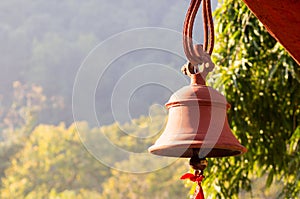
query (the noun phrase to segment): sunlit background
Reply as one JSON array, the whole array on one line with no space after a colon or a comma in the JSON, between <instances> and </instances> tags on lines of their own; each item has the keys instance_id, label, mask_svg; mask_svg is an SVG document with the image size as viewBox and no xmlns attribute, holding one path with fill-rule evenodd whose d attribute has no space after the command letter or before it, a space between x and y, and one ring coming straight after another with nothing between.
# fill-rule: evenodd
<instances>
[{"instance_id":1,"label":"sunlit background","mask_svg":"<svg viewBox=\"0 0 300 199\"><path fill-rule=\"evenodd\" d=\"M180 181L180 176L189 170L188 160L151 158L146 149L157 139L166 124L167 110L163 107L173 92L188 83L189 79L180 73L180 68L186 61L182 51L181 36L182 27L189 1L177 0L120 0L116 1L102 0L12 0L0 2L0 161L0 198L6 199L17 198L62 198L139 199L188 198L194 191L191 183ZM253 121L243 114L230 114L234 133L242 135L240 139L247 147L260 143L282 147L288 158L283 160L293 160L294 164L273 164L269 161L281 162L276 155L277 151L270 152L269 148L259 148L256 157L251 156L256 149L252 147L247 155L240 159L232 158L209 166L207 174L212 176L204 185L205 195L209 198L226 198L226 190L235 184L228 194L233 193L238 198L272 198L281 197L281 187L285 186L285 193L299 193L299 172L290 174L284 179L284 169L294 171L299 169L298 146L300 129L291 137L288 145L283 142L280 146L271 142L272 138L263 135L270 130L273 134L274 123L261 119L261 115L256 116L258 122ZM213 76L211 82L221 76L226 77L215 84L221 90L228 93L229 100L237 111L259 109L257 105L267 101L258 94L253 99L254 107L249 108L243 103L252 102L245 90L245 101L239 90L241 84L248 88L250 84L238 80L248 76L243 71L257 65L249 62L237 63L233 56L247 53L242 48L226 46L225 43L246 42L236 38L238 34L225 34L220 27L216 32L223 34L222 43L218 48L228 48L232 57L227 57L230 63L227 69L219 69ZM267 40L260 39L272 50L265 54L264 45L257 47L263 49L257 57L270 53L276 61L280 59L284 69L274 64L252 73L251 85L263 85L259 75L266 75L268 80L280 76L276 81L285 85L297 79L298 84L291 84L287 99L291 96L298 100L287 101L286 110L294 104L293 112L288 112L295 115L295 123L286 117L296 127L286 128L291 123L285 122L279 133L295 130L299 121L298 73L291 69L292 62L279 44L265 33L261 24L257 26ZM231 1L231 13L246 13L249 20L255 17L240 3ZM202 37L201 13L199 13L194 31L194 39L201 43ZM254 92L267 93L275 100L280 97L268 87L264 91L258 86ZM125 54L118 54L119 50L132 44L142 47L129 49ZM218 50L218 54L215 58L224 63L222 50ZM245 21L238 23L226 21L235 25L249 25ZM217 8L218 1L212 1L213 11ZM278 112L271 113L264 110L266 115L277 116ZM255 49L250 39L248 49ZM222 83L229 85L228 90L223 89ZM239 117L243 124L233 122ZM267 129L255 128L257 123ZM232 171L233 165L241 169ZM105 60L112 55L112 61ZM285 86L279 87L283 90L287 90ZM88 68L92 65L95 70Z\"/></svg>"}]
</instances>

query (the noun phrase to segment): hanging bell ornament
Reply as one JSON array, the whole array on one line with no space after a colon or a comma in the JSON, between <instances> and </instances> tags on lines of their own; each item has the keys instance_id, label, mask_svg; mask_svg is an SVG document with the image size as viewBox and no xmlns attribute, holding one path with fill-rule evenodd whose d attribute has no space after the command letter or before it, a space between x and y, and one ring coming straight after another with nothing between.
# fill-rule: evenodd
<instances>
[{"instance_id":1,"label":"hanging bell ornament","mask_svg":"<svg viewBox=\"0 0 300 199\"><path fill-rule=\"evenodd\" d=\"M204 45L193 45L192 33L194 20L200 6L201 0L191 0L190 6L186 15L183 32L183 45L186 56L189 61L182 69L182 72L191 78L191 84L182 88L173 94L166 104L169 114L168 121L165 130L155 143L155 144L148 149L150 153L162 156L190 158L190 164L196 173L186 173L180 179L188 179L198 184L197 188L194 195L194 199L204 199L204 195L201 183L204 178L203 171L206 168L208 161L204 158L234 156L245 153L247 149L239 143L233 134L229 126L227 118L227 111L230 107L223 95L214 89L205 85L205 79L208 73L212 71L214 66L210 56L212 53L214 45L214 28L210 0L203 0L203 9ZM199 65L203 66L203 70L199 72Z\"/></svg>"},{"instance_id":2,"label":"hanging bell ornament","mask_svg":"<svg viewBox=\"0 0 300 199\"><path fill-rule=\"evenodd\" d=\"M240 144L233 134L229 126L226 113L230 106L223 95L214 89L206 85L200 73L191 74L191 85L183 87L172 95L166 106L169 110L168 122L164 131L154 145L149 148L149 152L159 156L182 157L193 157L194 153L194 149L198 149L200 158L211 157L220 157L240 155L247 151L245 147Z\"/></svg>"},{"instance_id":3,"label":"hanging bell ornament","mask_svg":"<svg viewBox=\"0 0 300 199\"><path fill-rule=\"evenodd\" d=\"M240 144L231 131L227 119L227 111L230 106L223 95L214 89L205 85L205 79L208 73L212 71L214 66L210 56L213 50L214 42L214 31L210 0L203 0L203 5L204 45L193 45L192 33L194 20L200 6L201 0L191 0L190 6L187 13L184 25L183 34L183 45L185 53L189 62L182 68L182 72L191 78L191 84L182 88L173 94L166 105L169 110L169 115L167 124L165 130L155 144L148 149L150 153L163 156L180 157L192 157L196 155L200 158L211 157L221 157L239 155L247 151L245 147ZM203 65L203 70L199 72L199 65Z\"/></svg>"},{"instance_id":4,"label":"hanging bell ornament","mask_svg":"<svg viewBox=\"0 0 300 199\"><path fill-rule=\"evenodd\" d=\"M222 157L239 155L244 153L248 150L242 146L232 133L228 123L226 112L230 106L223 95L214 89L205 85L205 82L201 75L206 74L212 69L209 67L201 73L192 74L190 64L184 66L184 70L191 78L191 85L182 88L173 94L166 105L169 110L168 122L164 131L155 144L148 149L150 153L161 156L180 157L190 157L190 165L195 170L195 174L189 173L182 175L181 180L188 179L198 184L194 194L194 199L204 199L204 194L201 183L204 178L203 171L207 165L206 157ZM213 65L211 61L208 65Z\"/></svg>"}]
</instances>

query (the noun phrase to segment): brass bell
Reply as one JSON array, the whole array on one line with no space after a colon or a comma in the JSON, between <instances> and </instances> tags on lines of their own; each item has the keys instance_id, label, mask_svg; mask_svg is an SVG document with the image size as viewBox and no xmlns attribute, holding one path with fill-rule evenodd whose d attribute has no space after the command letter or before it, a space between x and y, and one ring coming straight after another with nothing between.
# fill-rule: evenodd
<instances>
[{"instance_id":1,"label":"brass bell","mask_svg":"<svg viewBox=\"0 0 300 199\"><path fill-rule=\"evenodd\" d=\"M166 106L169 110L168 122L164 131L155 144L148 149L150 153L161 156L180 157L186 157L186 158L195 156L195 151L200 158L211 157L222 157L239 155L244 153L248 150L238 142L233 134L229 126L227 118L227 111L230 106L223 95L214 89L206 85L200 74L191 74L191 85L182 88L173 94L166 104Z\"/></svg>"}]
</instances>

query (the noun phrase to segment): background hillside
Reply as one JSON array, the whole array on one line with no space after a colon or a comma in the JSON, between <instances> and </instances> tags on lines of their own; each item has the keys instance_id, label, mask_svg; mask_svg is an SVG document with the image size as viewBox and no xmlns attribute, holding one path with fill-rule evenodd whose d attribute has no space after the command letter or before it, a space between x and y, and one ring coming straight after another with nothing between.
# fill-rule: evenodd
<instances>
[{"instance_id":1,"label":"background hillside","mask_svg":"<svg viewBox=\"0 0 300 199\"><path fill-rule=\"evenodd\" d=\"M12 102L12 86L14 81L19 81L23 84L33 83L42 87L45 95L54 100L60 100L60 108L50 107L46 113L41 113L39 121L45 123L57 123L64 121L69 124L72 122L71 102L73 86L76 74L84 59L93 48L111 36L130 29L148 27L156 27L172 29L181 32L185 13L189 2L177 0L173 1L122 0L118 1L101 0L73 1L37 1L31 0L25 1L14 0L0 2L1 15L0 20L0 48L1 56L0 63L2 70L0 74L1 83L0 88L1 102L5 107ZM114 74L107 74L105 82L110 87L99 88L98 92L103 96L110 96L115 83L113 79L124 73L135 65L136 61L143 64L152 62L159 63L169 62L168 57L160 56L157 51L149 50L130 54L114 66ZM164 104L168 99L170 93L165 90L157 94L168 93L162 99L152 95L136 100L136 108L131 108L131 112L135 118L142 114L147 114L149 108L142 108L155 103ZM106 125L113 122L109 111L110 101L106 99L102 100L98 94L96 101L101 101L101 104L97 104L99 113L108 114L103 121ZM169 65L179 71L185 60L177 60ZM113 51L119 46L114 46L105 53L110 54L109 50ZM195 30L199 34L203 31ZM162 38L154 38L158 41Z\"/></svg>"},{"instance_id":2,"label":"background hillside","mask_svg":"<svg viewBox=\"0 0 300 199\"><path fill-rule=\"evenodd\" d=\"M188 83L189 79L180 73L180 68L186 61L182 52L181 35L183 21L189 1L127 0L112 1L104 0L70 0L60 1L27 0L0 1L0 80L0 198L55 198L94 198L107 199L111 198L136 199L190 198L196 186L191 183L179 181L180 176L189 170L187 159L164 158L148 154L147 148L152 145L163 130L167 120L167 112L163 106L173 92ZM204 194L209 198L300 198L300 146L300 68L286 52L282 46L268 34L262 25L241 1L224 0L215 11L216 43L212 58L217 66L206 81L225 95L231 107L228 111L228 120L233 133L249 151L242 156L210 159L203 183ZM201 42L202 34L199 15L194 35ZM213 1L214 8L218 1Z\"/></svg>"}]
</instances>

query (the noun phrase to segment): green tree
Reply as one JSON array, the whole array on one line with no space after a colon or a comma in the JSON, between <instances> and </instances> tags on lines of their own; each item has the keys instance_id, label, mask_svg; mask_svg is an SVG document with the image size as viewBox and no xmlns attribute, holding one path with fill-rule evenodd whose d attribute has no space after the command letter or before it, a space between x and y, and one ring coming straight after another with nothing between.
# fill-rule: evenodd
<instances>
[{"instance_id":1,"label":"green tree","mask_svg":"<svg viewBox=\"0 0 300 199\"><path fill-rule=\"evenodd\" d=\"M68 129L62 124L58 126L40 125L36 127L25 143L24 148L13 157L10 167L5 172L5 176L2 180L3 185L0 194L1 198L45 198L52 197L56 193L59 195L78 194L79 196L83 194L89 194L94 195L101 190L101 184L110 173L108 168L102 165L85 150L78 135L75 125L70 126ZM90 131L86 123L77 124L77 128L83 131Z\"/></svg>"},{"instance_id":2,"label":"green tree","mask_svg":"<svg viewBox=\"0 0 300 199\"><path fill-rule=\"evenodd\" d=\"M180 176L188 170L189 166L186 160L181 159L176 161L171 165L153 172L147 173L126 173L115 170L112 170L112 175L103 185L103 191L102 195L103 199L112 199L116 198L129 199L151 199L174 198L186 198L187 196L188 189L184 187L184 182L180 180ZM124 161L116 164L122 164L122 167L136 167L137 165L136 159L130 157L129 159ZM145 160L139 160L139 165L144 165L145 168L149 162L146 158Z\"/></svg>"},{"instance_id":3,"label":"green tree","mask_svg":"<svg viewBox=\"0 0 300 199\"><path fill-rule=\"evenodd\" d=\"M36 121L41 110L45 109L46 100L47 100L40 86L27 84L22 84L17 81L13 83L13 88L14 90L12 100L10 104L0 107L0 116L1 120L0 125L0 178L4 177L4 171L10 166L11 162L11 158L22 149L26 140L32 131L32 130L36 124ZM1 180L0 182L0 188L1 186Z\"/></svg>"},{"instance_id":4,"label":"green tree","mask_svg":"<svg viewBox=\"0 0 300 199\"><path fill-rule=\"evenodd\" d=\"M113 143L123 149L134 152L145 152L150 145L156 140L158 135L165 123L165 112L159 109L154 109L150 112L152 117L141 117L123 125L117 123L99 128L90 129L87 124L83 122L79 122L67 128L62 124L57 126L45 125L39 125L30 133L22 139L24 143L19 147L23 150L19 150L8 159L5 174L2 178L2 185L0 191L0 198L101 198L106 198L112 184L115 190L119 190L122 194L127 191L126 185L126 179L145 181L143 179L148 177L142 189L139 183L130 183L130 187L134 190L141 190L144 194L157 197L162 193L165 195L170 195L181 192L180 186L184 185L180 181L178 176L184 171L179 171L179 175L172 175L178 172L178 167L182 170L186 170L186 165L176 163L174 167L167 172L162 170L155 174L144 174L138 175L119 172L102 165L83 148L83 143L90 150L101 150L105 157L97 157L106 162L113 162L117 168L122 167L129 167L133 168L137 166L149 168L149 160L145 159L142 163L136 164L136 160L128 156L123 156L114 153L109 146L108 141L102 138L104 134ZM134 191L127 194L137 196L140 192L136 193ZM146 136L150 134L150 138L139 138L139 136ZM174 178L178 178L177 183L173 183ZM167 189L166 186L173 187L172 189ZM159 185L156 180L163 182ZM103 191L103 195L99 194Z\"/></svg>"},{"instance_id":5,"label":"green tree","mask_svg":"<svg viewBox=\"0 0 300 199\"><path fill-rule=\"evenodd\" d=\"M240 157L223 158L210 160L210 166L206 172L211 176L204 182L205 190L214 198L236 198L241 190L251 191L251 182L257 179L265 180L265 189L278 181L283 185L275 191L273 197L292 198L298 198L300 193L300 155L299 151L300 127L299 107L300 97L300 68L287 53L281 45L269 35L263 26L249 10L242 1L225 0L215 12L216 36L217 40L214 55L214 60L217 66L211 76L214 87L219 88L226 96L231 108L228 114L230 123L233 131L240 140L242 144L248 148L248 152Z\"/></svg>"}]
</instances>

